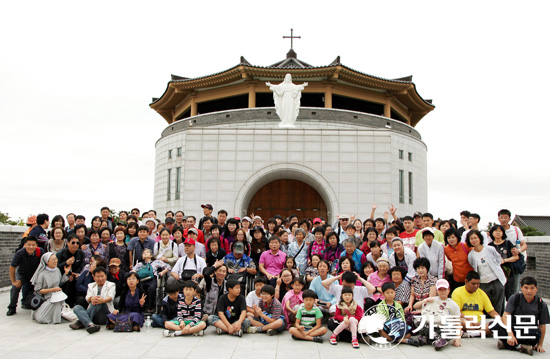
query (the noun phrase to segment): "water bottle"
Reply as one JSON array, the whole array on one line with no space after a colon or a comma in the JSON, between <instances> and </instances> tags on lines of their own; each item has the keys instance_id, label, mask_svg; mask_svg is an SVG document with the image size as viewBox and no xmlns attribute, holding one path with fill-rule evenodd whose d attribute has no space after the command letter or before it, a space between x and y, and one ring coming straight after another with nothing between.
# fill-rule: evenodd
<instances>
[{"instance_id":1,"label":"water bottle","mask_svg":"<svg viewBox=\"0 0 550 359\"><path fill-rule=\"evenodd\" d=\"M145 328L147 333L151 332L151 327L152 321L150 316L147 316L145 320Z\"/></svg>"},{"instance_id":2,"label":"water bottle","mask_svg":"<svg viewBox=\"0 0 550 359\"><path fill-rule=\"evenodd\" d=\"M519 237L516 241L516 246L519 250L521 246L521 243L519 239Z\"/></svg>"}]
</instances>

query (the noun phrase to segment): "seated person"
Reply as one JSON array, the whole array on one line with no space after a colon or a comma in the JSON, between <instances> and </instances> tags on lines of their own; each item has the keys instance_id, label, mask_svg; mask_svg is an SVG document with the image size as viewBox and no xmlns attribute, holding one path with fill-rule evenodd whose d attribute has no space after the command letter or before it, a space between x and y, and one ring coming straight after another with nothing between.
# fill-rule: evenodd
<instances>
[{"instance_id":1,"label":"seated person","mask_svg":"<svg viewBox=\"0 0 550 359\"><path fill-rule=\"evenodd\" d=\"M146 301L146 296L145 292L140 285L140 279L137 273L131 272L126 279L126 285L123 290L117 308L109 314L106 315L109 320L109 323L105 329L114 329L116 321L119 320L124 322L130 320L132 324L132 330L139 332L141 327L143 326L144 320L143 312Z\"/></svg>"},{"instance_id":2,"label":"seated person","mask_svg":"<svg viewBox=\"0 0 550 359\"><path fill-rule=\"evenodd\" d=\"M188 238L179 246L183 245L184 249L183 256L180 256L172 269L171 274L173 278L181 283L187 280L192 280L199 282L203 277L202 273L204 268L206 268L206 263L204 259L195 254L195 246L197 242L195 240Z\"/></svg>"},{"instance_id":3,"label":"seated person","mask_svg":"<svg viewBox=\"0 0 550 359\"><path fill-rule=\"evenodd\" d=\"M300 306L303 302L302 294L302 290L305 285L304 281L300 277L293 279L292 286L292 290L286 293L282 300L283 311L286 324L287 322L287 329L291 327L295 322L297 311Z\"/></svg>"},{"instance_id":4,"label":"seated person","mask_svg":"<svg viewBox=\"0 0 550 359\"><path fill-rule=\"evenodd\" d=\"M185 335L193 335L202 336L206 327L206 323L201 320L202 316L202 310L200 298L195 297L195 292L198 286L196 282L190 280L183 283L183 297L179 298L177 310L177 316L175 320L170 320L165 322L166 329L163 334L166 337L171 337Z\"/></svg>"},{"instance_id":5,"label":"seated person","mask_svg":"<svg viewBox=\"0 0 550 359\"><path fill-rule=\"evenodd\" d=\"M261 299L258 305L253 307L254 314L248 314L248 317L252 326L248 327L247 333L256 333L265 332L271 336L279 333L285 330L285 322L282 304L275 297L275 288L270 285L265 285L261 290Z\"/></svg>"},{"instance_id":6,"label":"seated person","mask_svg":"<svg viewBox=\"0 0 550 359\"><path fill-rule=\"evenodd\" d=\"M321 283L326 279L331 277L328 273L330 269L330 264L327 260L322 260L318 263L317 268L320 276L315 277L310 284L309 288L315 292L317 296L316 304L320 309L324 315L328 317L330 308L331 306L336 304L338 298L335 298L332 294L328 293L327 289L323 287Z\"/></svg>"},{"instance_id":7,"label":"seated person","mask_svg":"<svg viewBox=\"0 0 550 359\"><path fill-rule=\"evenodd\" d=\"M170 321L176 320L178 311L177 312L179 300L183 300L183 295L179 293L180 287L177 282L174 281L166 284L165 290L167 294L163 299L161 303L161 307L160 314L156 314L156 313L152 315L153 326L167 329L166 324Z\"/></svg>"},{"instance_id":8,"label":"seated person","mask_svg":"<svg viewBox=\"0 0 550 359\"><path fill-rule=\"evenodd\" d=\"M506 306L502 322L505 326L510 325L510 331L498 325L498 334L502 337L508 336L508 339L499 339L498 344L499 349L517 350L526 354L532 355L533 350L543 353L545 352L543 346L545 335L546 324L550 323L550 319L547 305L537 294L538 289L536 279L532 277L527 276L521 279L521 292L511 296ZM519 325L517 315L528 316L534 316L536 328L525 328L525 324L521 326ZM523 333L523 338L515 337L518 332ZM533 337L528 340L528 336Z\"/></svg>"},{"instance_id":9,"label":"seated person","mask_svg":"<svg viewBox=\"0 0 550 359\"><path fill-rule=\"evenodd\" d=\"M322 336L327 332L326 328L321 326L321 321L323 314L319 308L315 304L318 296L313 291L308 289L302 293L303 302L304 304L297 310L295 323L295 327L289 328L293 339L307 340L322 343L323 341Z\"/></svg>"},{"instance_id":10,"label":"seated person","mask_svg":"<svg viewBox=\"0 0 550 359\"><path fill-rule=\"evenodd\" d=\"M107 274L106 269L102 267L98 267L93 272L94 278L94 282L89 284L86 300L89 304L87 309L77 304L72 310L78 319L75 323L70 324L70 328L74 330L86 328L87 332L91 334L100 331L99 325L107 324L107 314L114 312L113 301L116 290L115 284L107 281Z\"/></svg>"},{"instance_id":11,"label":"seated person","mask_svg":"<svg viewBox=\"0 0 550 359\"><path fill-rule=\"evenodd\" d=\"M330 344L335 345L337 344L338 335L345 330L350 332L351 336L351 343L353 348L358 349L359 347L359 343L357 339L357 328L359 322L363 316L363 309L361 305L354 300L353 288L349 287L344 287L341 291L341 297L336 307L336 311L334 319L334 323L338 325L333 329L333 333L329 340Z\"/></svg>"},{"instance_id":12,"label":"seated person","mask_svg":"<svg viewBox=\"0 0 550 359\"><path fill-rule=\"evenodd\" d=\"M342 289L344 287L348 287L352 288L356 302L363 308L365 299L370 297L376 290L374 286L366 280L362 278L357 274L352 272L345 272L338 276L328 278L322 282L323 287L336 298L340 298ZM336 306L332 306L329 312L333 313L336 311ZM363 286L356 286L356 280L360 280ZM329 320L329 329L332 330L337 327L335 324L333 329ZM334 283L340 279L342 280L342 284Z\"/></svg>"},{"instance_id":13,"label":"seated person","mask_svg":"<svg viewBox=\"0 0 550 359\"><path fill-rule=\"evenodd\" d=\"M241 287L239 282L234 280L229 280L226 285L228 290L228 292L219 298L217 307L218 315L210 315L208 319L208 324L216 327L216 331L218 335L226 333L236 336L242 337L243 332L249 327L250 323L247 317L246 302L243 296L240 295Z\"/></svg>"},{"instance_id":14,"label":"seated person","mask_svg":"<svg viewBox=\"0 0 550 359\"><path fill-rule=\"evenodd\" d=\"M451 341L442 337L441 329L442 321L445 317L452 316L460 317L460 310L457 304L449 297L450 291L450 286L448 281L444 279L439 279L436 283L437 296L427 298L414 304L414 309L422 309L422 316L426 317L433 316L433 326L434 336L430 338L431 324L426 324L420 329L418 338L421 345L431 343L436 351L439 350L451 342ZM454 346L458 347L461 346L460 337L459 337L452 340Z\"/></svg>"},{"instance_id":15,"label":"seated person","mask_svg":"<svg viewBox=\"0 0 550 359\"><path fill-rule=\"evenodd\" d=\"M81 273L76 280L76 294L75 303L84 307L87 306L86 296L88 291L88 285L94 281L93 275L92 275L95 268L100 267L106 268L106 263L101 256L97 255L93 255L89 260L89 264L85 266L84 270Z\"/></svg>"},{"instance_id":16,"label":"seated person","mask_svg":"<svg viewBox=\"0 0 550 359\"><path fill-rule=\"evenodd\" d=\"M122 290L126 282L125 281L127 273L121 269L121 260L115 257L110 259L109 266L108 281L115 283L116 289L114 304L115 308L118 304L118 301L122 292Z\"/></svg>"},{"instance_id":17,"label":"seated person","mask_svg":"<svg viewBox=\"0 0 550 359\"><path fill-rule=\"evenodd\" d=\"M159 260L152 261L152 250L146 248L142 253L142 261L137 263L133 268L132 271L137 273L140 279L142 288L147 293L146 308L146 312L154 312L155 306L157 284L157 275L162 276L166 274L172 268L166 263Z\"/></svg>"},{"instance_id":18,"label":"seated person","mask_svg":"<svg viewBox=\"0 0 550 359\"><path fill-rule=\"evenodd\" d=\"M217 238L213 238L213 239L208 241L207 244L206 260L207 266L213 266L215 262L219 260L223 260L226 255L225 251L221 246L220 240Z\"/></svg>"},{"instance_id":19,"label":"seated person","mask_svg":"<svg viewBox=\"0 0 550 359\"><path fill-rule=\"evenodd\" d=\"M257 274L256 264L250 257L245 254L245 245L241 242L234 242L232 245L232 252L228 254L223 258L223 262L227 266L227 270L229 278L238 280L242 285L241 291L244 295L244 286L246 278L249 275L253 276Z\"/></svg>"},{"instance_id":20,"label":"seated person","mask_svg":"<svg viewBox=\"0 0 550 359\"><path fill-rule=\"evenodd\" d=\"M247 313L255 314L253 312L253 307L254 305L258 305L261 298L260 294L263 287L267 283L267 279L264 277L258 277L254 279L254 291L250 291L247 296L246 299L247 309Z\"/></svg>"}]
</instances>

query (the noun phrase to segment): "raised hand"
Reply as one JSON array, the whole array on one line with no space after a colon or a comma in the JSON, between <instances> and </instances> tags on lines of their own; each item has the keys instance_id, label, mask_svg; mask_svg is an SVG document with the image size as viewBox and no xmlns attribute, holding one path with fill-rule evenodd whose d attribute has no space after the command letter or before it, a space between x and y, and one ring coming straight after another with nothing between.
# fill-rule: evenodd
<instances>
[{"instance_id":1,"label":"raised hand","mask_svg":"<svg viewBox=\"0 0 550 359\"><path fill-rule=\"evenodd\" d=\"M148 297L144 294L143 294L139 301L140 306L143 306L145 303L145 298Z\"/></svg>"}]
</instances>

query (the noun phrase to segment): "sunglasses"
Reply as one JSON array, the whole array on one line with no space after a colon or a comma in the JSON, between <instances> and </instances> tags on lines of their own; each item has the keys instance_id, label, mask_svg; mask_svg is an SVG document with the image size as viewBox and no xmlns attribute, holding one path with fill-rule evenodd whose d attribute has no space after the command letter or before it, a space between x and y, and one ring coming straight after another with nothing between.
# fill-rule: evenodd
<instances>
[{"instance_id":1,"label":"sunglasses","mask_svg":"<svg viewBox=\"0 0 550 359\"><path fill-rule=\"evenodd\" d=\"M79 244L79 242L70 242L70 244L75 245L75 244Z\"/></svg>"}]
</instances>

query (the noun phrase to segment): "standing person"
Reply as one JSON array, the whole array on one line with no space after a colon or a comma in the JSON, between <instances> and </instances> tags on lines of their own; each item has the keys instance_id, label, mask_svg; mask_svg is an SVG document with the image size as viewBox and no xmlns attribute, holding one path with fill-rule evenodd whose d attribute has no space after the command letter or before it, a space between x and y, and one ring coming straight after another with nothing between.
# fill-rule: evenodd
<instances>
[{"instance_id":1,"label":"standing person","mask_svg":"<svg viewBox=\"0 0 550 359\"><path fill-rule=\"evenodd\" d=\"M33 236L29 236L23 239L23 247L16 252L12 259L9 269L9 276L12 284L10 292L10 301L6 315L9 316L16 314L16 309L20 291L22 290L22 305L23 309L30 309L30 307L26 304L34 290L31 280L40 263L40 259L44 252L41 248L38 248L38 239Z\"/></svg>"},{"instance_id":2,"label":"standing person","mask_svg":"<svg viewBox=\"0 0 550 359\"><path fill-rule=\"evenodd\" d=\"M416 229L414 223L414 218L410 216L405 216L403 219L403 223L405 231L401 232L399 236L402 240L404 248L408 248L414 252L416 252L416 247L415 243L416 235L420 229Z\"/></svg>"},{"instance_id":3,"label":"standing person","mask_svg":"<svg viewBox=\"0 0 550 359\"><path fill-rule=\"evenodd\" d=\"M422 230L422 235L423 241L418 248L418 256L426 258L430 261L430 274L439 279L444 279L445 273L445 269L444 260L445 256L444 251L444 246L440 242L434 241L434 231L429 227Z\"/></svg>"},{"instance_id":4,"label":"standing person","mask_svg":"<svg viewBox=\"0 0 550 359\"><path fill-rule=\"evenodd\" d=\"M461 242L458 230L454 228L451 228L445 232L445 240L448 244L445 248L445 256L452 262L453 272L449 279L451 295L456 288L464 285L464 283L467 273L473 270L468 260L468 255L471 250L471 248L465 245L465 243Z\"/></svg>"},{"instance_id":5,"label":"standing person","mask_svg":"<svg viewBox=\"0 0 550 359\"><path fill-rule=\"evenodd\" d=\"M228 212L222 209L223 210L218 211L218 215L217 220L218 220L218 224L222 229L222 233L224 229L225 231L225 226L228 215Z\"/></svg>"},{"instance_id":6,"label":"standing person","mask_svg":"<svg viewBox=\"0 0 550 359\"><path fill-rule=\"evenodd\" d=\"M47 243L46 247L48 252L52 252L56 253L64 248L66 244L66 233L64 229L60 227L54 227L51 231L51 237L52 237Z\"/></svg>"},{"instance_id":7,"label":"standing person","mask_svg":"<svg viewBox=\"0 0 550 359\"><path fill-rule=\"evenodd\" d=\"M175 214L175 226L184 228L184 212L182 211L177 211Z\"/></svg>"},{"instance_id":8,"label":"standing person","mask_svg":"<svg viewBox=\"0 0 550 359\"><path fill-rule=\"evenodd\" d=\"M251 257L255 262L257 266L259 266L259 262L261 255L266 249L268 246L264 231L261 226L255 226L250 232L252 237L251 250Z\"/></svg>"},{"instance_id":9,"label":"standing person","mask_svg":"<svg viewBox=\"0 0 550 359\"><path fill-rule=\"evenodd\" d=\"M442 232L434 227L434 221L432 213L424 213L422 216L422 228L420 229L425 229L429 228L433 231L434 240L444 245L445 244L444 240L444 236ZM419 245L424 242L423 235L424 231L418 231L415 236L415 245L418 249Z\"/></svg>"},{"instance_id":10,"label":"standing person","mask_svg":"<svg viewBox=\"0 0 550 359\"><path fill-rule=\"evenodd\" d=\"M290 332L293 339L307 340L322 343L323 341L322 336L327 332L326 328L321 326L321 321L323 314L319 308L313 304L316 304L317 296L314 291L308 289L303 292L302 296L304 303L304 305L297 309L295 326L290 328Z\"/></svg>"},{"instance_id":11,"label":"standing person","mask_svg":"<svg viewBox=\"0 0 550 359\"><path fill-rule=\"evenodd\" d=\"M128 272L129 268L129 253L127 249L127 245L125 241L127 232L123 226L117 226L114 232L116 241L109 243L108 248L108 256L110 259L117 258L120 260L120 264L121 268L124 272Z\"/></svg>"},{"instance_id":12,"label":"standing person","mask_svg":"<svg viewBox=\"0 0 550 359\"><path fill-rule=\"evenodd\" d=\"M339 242L339 237L335 232L331 232L326 235L326 239L328 244L326 249L325 254L323 259L327 260L329 263L331 268L335 267L342 253L345 251L344 247ZM336 264L333 266L334 261Z\"/></svg>"},{"instance_id":13,"label":"standing person","mask_svg":"<svg viewBox=\"0 0 550 359\"><path fill-rule=\"evenodd\" d=\"M26 238L34 227L38 224L36 223L37 219L37 216L33 215L28 217L26 224L29 228L25 231L22 237L22 238Z\"/></svg>"},{"instance_id":14,"label":"standing person","mask_svg":"<svg viewBox=\"0 0 550 359\"><path fill-rule=\"evenodd\" d=\"M396 237L392 239L391 245L393 249L393 253L389 257L390 265L392 268L396 266L402 267L407 271L407 275L404 279L409 282L416 274L414 267L414 262L416 259L416 255L412 249L404 247L403 241L400 237Z\"/></svg>"},{"instance_id":15,"label":"standing person","mask_svg":"<svg viewBox=\"0 0 550 359\"><path fill-rule=\"evenodd\" d=\"M479 227L480 218L479 214L475 213L471 213L469 219L468 217L468 221L469 229L465 231L462 235L461 240L462 242L466 242L467 236L470 231L475 230L479 231L483 237L483 242L486 246L489 243L489 239L486 232L481 230Z\"/></svg>"},{"instance_id":16,"label":"standing person","mask_svg":"<svg viewBox=\"0 0 550 359\"><path fill-rule=\"evenodd\" d=\"M289 256L294 258L296 265L300 275L305 275L305 271L307 267L307 263L308 259L307 254L308 245L305 239L307 235L306 231L302 228L297 228L294 234L296 239L289 246Z\"/></svg>"},{"instance_id":17,"label":"standing person","mask_svg":"<svg viewBox=\"0 0 550 359\"><path fill-rule=\"evenodd\" d=\"M501 257L501 268L506 276L505 293L506 300L508 300L514 292L515 285L514 280L514 275L512 265L513 262L519 260L519 252L516 256L512 254L514 246L511 242L506 240L506 234L503 226L499 225L494 225L489 232L489 236L493 241L488 245L495 248Z\"/></svg>"},{"instance_id":18,"label":"standing person","mask_svg":"<svg viewBox=\"0 0 550 359\"><path fill-rule=\"evenodd\" d=\"M197 233L197 238L196 240L200 243L204 245L205 243L204 237L204 233L200 230L195 227L196 222L196 218L193 216L188 216L186 220L186 222L187 228L185 229L183 234L185 238L188 238L188 232L190 229L194 229Z\"/></svg>"},{"instance_id":19,"label":"standing person","mask_svg":"<svg viewBox=\"0 0 550 359\"><path fill-rule=\"evenodd\" d=\"M344 287L341 292L341 296L337 305L334 319L336 323L339 323L337 327L333 329L333 333L330 337L329 342L333 345L337 345L338 335L344 330L348 330L351 334L351 344L354 349L359 349L359 343L357 339L357 328L359 322L363 316L363 311L362 307L354 298L354 290L350 287Z\"/></svg>"},{"instance_id":20,"label":"standing person","mask_svg":"<svg viewBox=\"0 0 550 359\"><path fill-rule=\"evenodd\" d=\"M199 222L198 229L200 230L204 230L204 222L207 218L211 220L212 224L217 224L218 222L217 218L213 216L212 217L213 208L212 204L202 204L201 207L203 210L204 217L201 218Z\"/></svg>"},{"instance_id":21,"label":"standing person","mask_svg":"<svg viewBox=\"0 0 550 359\"><path fill-rule=\"evenodd\" d=\"M224 239L231 245L235 240L237 230L238 230L239 225L239 221L234 218L231 218L227 220L227 221L225 229L221 236Z\"/></svg>"},{"instance_id":22,"label":"standing person","mask_svg":"<svg viewBox=\"0 0 550 359\"><path fill-rule=\"evenodd\" d=\"M48 214L39 214L36 218L37 225L30 230L28 236L34 236L38 241L38 246L45 250L48 239L46 231L50 223Z\"/></svg>"},{"instance_id":23,"label":"standing person","mask_svg":"<svg viewBox=\"0 0 550 359\"><path fill-rule=\"evenodd\" d=\"M503 209L498 212L498 220L500 224L504 227L507 240L511 242L517 249L512 249L512 255L522 255L526 256L527 244L525 240L522 232L519 227L510 225L511 213L508 209ZM520 273L514 273L514 292L519 292Z\"/></svg>"},{"instance_id":24,"label":"standing person","mask_svg":"<svg viewBox=\"0 0 550 359\"><path fill-rule=\"evenodd\" d=\"M76 215L73 213L69 213L66 217L67 221L67 225L65 228L66 233L68 234L72 232L76 223Z\"/></svg>"}]
</instances>

